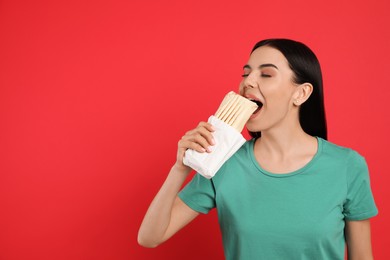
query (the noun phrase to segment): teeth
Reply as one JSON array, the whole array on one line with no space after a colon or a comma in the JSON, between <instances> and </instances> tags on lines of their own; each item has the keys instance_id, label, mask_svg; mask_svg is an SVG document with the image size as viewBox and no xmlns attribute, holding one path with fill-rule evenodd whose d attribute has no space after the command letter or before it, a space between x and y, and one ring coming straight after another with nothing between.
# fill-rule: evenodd
<instances>
[{"instance_id":1,"label":"teeth","mask_svg":"<svg viewBox=\"0 0 390 260\"><path fill-rule=\"evenodd\" d=\"M256 103L262 103L258 100L254 99L247 99L249 100Z\"/></svg>"},{"instance_id":2,"label":"teeth","mask_svg":"<svg viewBox=\"0 0 390 260\"><path fill-rule=\"evenodd\" d=\"M249 97L247 97L247 99L255 103L260 107L264 104L259 100L255 98Z\"/></svg>"}]
</instances>

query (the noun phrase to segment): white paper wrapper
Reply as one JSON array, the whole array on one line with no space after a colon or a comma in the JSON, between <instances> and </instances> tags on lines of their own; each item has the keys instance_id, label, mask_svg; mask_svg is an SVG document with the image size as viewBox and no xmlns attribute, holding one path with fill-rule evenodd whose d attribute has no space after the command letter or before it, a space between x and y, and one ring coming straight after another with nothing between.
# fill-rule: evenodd
<instances>
[{"instance_id":1,"label":"white paper wrapper","mask_svg":"<svg viewBox=\"0 0 390 260\"><path fill-rule=\"evenodd\" d=\"M208 122L212 124L215 128L213 135L216 144L213 146L211 146L211 153L203 152L205 153L200 153L191 149L187 150L183 159L183 163L196 171L203 176L208 179L212 178L224 163L246 142L246 139L234 128L220 120L214 116L209 116Z\"/></svg>"}]
</instances>

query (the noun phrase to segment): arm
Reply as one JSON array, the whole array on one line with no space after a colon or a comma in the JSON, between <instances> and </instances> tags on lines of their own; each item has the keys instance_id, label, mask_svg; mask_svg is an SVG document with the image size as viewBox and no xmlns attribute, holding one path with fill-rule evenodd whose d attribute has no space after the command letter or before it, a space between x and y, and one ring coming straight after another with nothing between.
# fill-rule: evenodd
<instances>
[{"instance_id":1,"label":"arm","mask_svg":"<svg viewBox=\"0 0 390 260\"><path fill-rule=\"evenodd\" d=\"M358 221L346 221L346 239L348 255L348 260L370 260L374 259L373 257L371 244L370 219Z\"/></svg>"},{"instance_id":2,"label":"arm","mask_svg":"<svg viewBox=\"0 0 390 260\"><path fill-rule=\"evenodd\" d=\"M140 227L138 235L138 243L143 246L148 247L155 247L168 239L175 233L195 218L199 214L190 208L179 199L177 195L183 183L191 170L185 170L184 172L174 166L169 173L167 178L150 205L148 210Z\"/></svg>"},{"instance_id":3,"label":"arm","mask_svg":"<svg viewBox=\"0 0 390 260\"><path fill-rule=\"evenodd\" d=\"M214 130L210 123L199 123L197 128L186 133L178 143L177 159L175 164L171 169L164 183L150 205L146 213L138 233L138 243L143 246L148 247L155 247L167 240L178 231L197 217L200 214L190 208L178 197L178 193L184 182L192 169L182 163L184 154L187 149L193 149L199 152L209 152L208 147L213 144L212 136L211 134Z\"/></svg>"}]
</instances>

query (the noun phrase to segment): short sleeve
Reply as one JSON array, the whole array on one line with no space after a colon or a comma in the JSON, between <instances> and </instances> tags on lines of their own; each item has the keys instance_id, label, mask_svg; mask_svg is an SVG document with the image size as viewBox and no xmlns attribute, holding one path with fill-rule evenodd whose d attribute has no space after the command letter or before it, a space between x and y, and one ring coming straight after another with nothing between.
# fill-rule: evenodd
<instances>
[{"instance_id":1,"label":"short sleeve","mask_svg":"<svg viewBox=\"0 0 390 260\"><path fill-rule=\"evenodd\" d=\"M194 210L201 213L207 214L211 209L215 207L215 191L214 186L211 179L207 179L197 173L189 183L181 190L179 194L179 198L187 205Z\"/></svg>"},{"instance_id":2,"label":"short sleeve","mask_svg":"<svg viewBox=\"0 0 390 260\"><path fill-rule=\"evenodd\" d=\"M378 212L373 196L370 185L369 173L367 165L365 159L356 152L351 152L348 162L347 177L347 197L344 204L344 215L347 220L361 220L370 218L378 214Z\"/></svg>"}]
</instances>

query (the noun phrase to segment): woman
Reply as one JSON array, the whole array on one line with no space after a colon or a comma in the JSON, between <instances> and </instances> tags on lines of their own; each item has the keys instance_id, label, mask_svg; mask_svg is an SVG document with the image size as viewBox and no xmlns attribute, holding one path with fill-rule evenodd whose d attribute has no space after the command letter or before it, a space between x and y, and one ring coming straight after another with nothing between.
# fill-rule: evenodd
<instances>
[{"instance_id":1,"label":"woman","mask_svg":"<svg viewBox=\"0 0 390 260\"><path fill-rule=\"evenodd\" d=\"M246 125L253 138L245 143L222 167L214 177L209 180L197 174L181 192L180 188L192 170L181 162L187 148L202 152L212 152L214 126L202 121L198 127L186 133L178 143L177 160L163 185L148 209L138 234L138 242L145 247L154 247L165 241L199 215L217 207L226 259L344 259L345 241L347 245L349 259L372 259L369 219L378 213L370 188L368 171L364 158L354 151L328 142L322 92L322 78L319 63L313 52L302 43L286 39L268 39L255 44L244 70L240 91L241 95L256 102L260 108L251 117Z\"/></svg>"}]
</instances>

